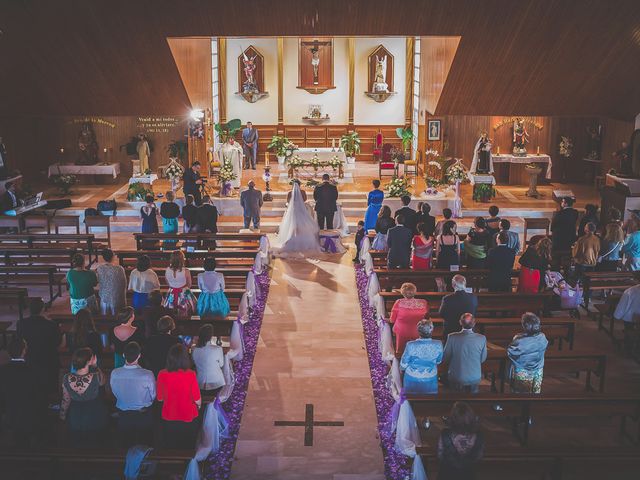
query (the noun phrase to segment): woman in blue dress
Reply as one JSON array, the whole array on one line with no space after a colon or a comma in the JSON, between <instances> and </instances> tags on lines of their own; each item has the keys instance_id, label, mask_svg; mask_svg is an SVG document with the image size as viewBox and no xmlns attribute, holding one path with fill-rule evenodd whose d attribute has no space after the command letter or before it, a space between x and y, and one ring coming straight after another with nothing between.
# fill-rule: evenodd
<instances>
[{"instance_id":1,"label":"woman in blue dress","mask_svg":"<svg viewBox=\"0 0 640 480\"><path fill-rule=\"evenodd\" d=\"M365 231L375 229L377 218L384 199L384 195L383 191L379 189L381 181L376 179L372 181L374 188L368 195L368 205L365 216Z\"/></svg>"},{"instance_id":2,"label":"woman in blue dress","mask_svg":"<svg viewBox=\"0 0 640 480\"><path fill-rule=\"evenodd\" d=\"M204 272L198 275L198 285L201 290L197 304L197 309L199 317L219 317L226 318L230 312L230 306L227 298L224 292L225 286L224 275L215 271L216 267L216 262L214 257L207 257L204 262Z\"/></svg>"},{"instance_id":3,"label":"woman in blue dress","mask_svg":"<svg viewBox=\"0 0 640 480\"><path fill-rule=\"evenodd\" d=\"M442 342L431 338L433 331L433 323L429 320L422 320L417 324L417 328L420 338L407 343L400 363L400 368L404 371L403 386L405 393L410 394L436 394L438 391L438 364L442 363L443 353L443 349Z\"/></svg>"},{"instance_id":4,"label":"woman in blue dress","mask_svg":"<svg viewBox=\"0 0 640 480\"><path fill-rule=\"evenodd\" d=\"M140 213L142 220L142 227L141 229L142 233L159 233L157 218L158 211L156 206L154 202L154 196L149 194L145 197L146 205L140 208Z\"/></svg>"}]
</instances>

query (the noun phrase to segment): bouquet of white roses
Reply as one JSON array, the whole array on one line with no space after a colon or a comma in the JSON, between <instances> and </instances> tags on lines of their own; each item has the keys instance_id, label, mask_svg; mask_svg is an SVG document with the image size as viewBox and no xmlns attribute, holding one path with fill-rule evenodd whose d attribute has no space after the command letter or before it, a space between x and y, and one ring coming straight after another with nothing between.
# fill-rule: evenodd
<instances>
[{"instance_id":1,"label":"bouquet of white roses","mask_svg":"<svg viewBox=\"0 0 640 480\"><path fill-rule=\"evenodd\" d=\"M224 183L236 179L236 175L233 170L233 167L230 162L224 162L220 169L219 176L220 183Z\"/></svg>"},{"instance_id":2,"label":"bouquet of white roses","mask_svg":"<svg viewBox=\"0 0 640 480\"><path fill-rule=\"evenodd\" d=\"M330 160L326 162L327 165L331 167L335 170L341 167L341 165L342 167L344 162L336 155L334 155Z\"/></svg>"},{"instance_id":3,"label":"bouquet of white roses","mask_svg":"<svg viewBox=\"0 0 640 480\"><path fill-rule=\"evenodd\" d=\"M394 177L388 185L386 186L389 197L400 197L405 195L409 195L408 187L408 183L406 179L402 177Z\"/></svg>"},{"instance_id":4,"label":"bouquet of white roses","mask_svg":"<svg viewBox=\"0 0 640 480\"><path fill-rule=\"evenodd\" d=\"M183 167L179 163L172 159L168 167L166 168L165 173L168 178L172 180L174 179L178 179L182 178L184 171Z\"/></svg>"},{"instance_id":5,"label":"bouquet of white roses","mask_svg":"<svg viewBox=\"0 0 640 480\"><path fill-rule=\"evenodd\" d=\"M451 165L447 169L445 174L447 179L449 183L454 184L457 182L463 182L468 179L467 175L468 173L465 167L462 163L460 159L458 159Z\"/></svg>"}]
</instances>

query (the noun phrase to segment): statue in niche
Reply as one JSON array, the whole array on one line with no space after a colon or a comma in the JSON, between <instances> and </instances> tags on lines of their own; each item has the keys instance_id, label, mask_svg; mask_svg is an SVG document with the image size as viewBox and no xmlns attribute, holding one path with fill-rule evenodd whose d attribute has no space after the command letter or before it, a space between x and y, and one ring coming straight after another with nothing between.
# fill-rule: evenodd
<instances>
[{"instance_id":1,"label":"statue in niche","mask_svg":"<svg viewBox=\"0 0 640 480\"><path fill-rule=\"evenodd\" d=\"M313 69L313 84L318 86L319 80L320 51L318 46L314 45L310 50L312 55L311 62Z\"/></svg>"},{"instance_id":2,"label":"statue in niche","mask_svg":"<svg viewBox=\"0 0 640 480\"><path fill-rule=\"evenodd\" d=\"M385 55L381 58L376 54L376 61L374 81L372 88L373 92L388 92L388 84L386 83L387 63L387 56Z\"/></svg>"},{"instance_id":3,"label":"statue in niche","mask_svg":"<svg viewBox=\"0 0 640 480\"><path fill-rule=\"evenodd\" d=\"M257 85L255 80L254 73L256 69L256 65L255 60L257 56L248 57L243 51L243 69L246 79L242 87L244 93L248 94L259 93L259 89Z\"/></svg>"},{"instance_id":4,"label":"statue in niche","mask_svg":"<svg viewBox=\"0 0 640 480\"><path fill-rule=\"evenodd\" d=\"M514 120L513 129L513 154L516 156L527 156L526 144L529 143L529 135L526 129L525 122L524 118L519 117Z\"/></svg>"},{"instance_id":5,"label":"statue in niche","mask_svg":"<svg viewBox=\"0 0 640 480\"><path fill-rule=\"evenodd\" d=\"M79 154L76 163L79 165L93 165L98 163L98 145L96 140L96 136L91 123L89 121L82 124L81 130L78 135L78 144Z\"/></svg>"}]
</instances>

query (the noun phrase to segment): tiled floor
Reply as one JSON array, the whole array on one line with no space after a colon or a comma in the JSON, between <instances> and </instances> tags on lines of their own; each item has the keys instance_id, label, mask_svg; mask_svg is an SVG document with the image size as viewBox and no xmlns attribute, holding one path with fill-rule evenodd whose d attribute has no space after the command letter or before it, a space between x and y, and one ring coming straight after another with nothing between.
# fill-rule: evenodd
<instances>
[{"instance_id":1,"label":"tiled floor","mask_svg":"<svg viewBox=\"0 0 640 480\"><path fill-rule=\"evenodd\" d=\"M350 254L326 257L321 260L275 260L270 290L241 427L232 474L233 479L290 479L375 480L384 478L382 456L376 430L377 425L352 264ZM304 421L306 404L314 404L314 421L343 421L345 426L314 426L313 446L305 446L305 429L301 426L274 426L275 421Z\"/></svg>"}]
</instances>

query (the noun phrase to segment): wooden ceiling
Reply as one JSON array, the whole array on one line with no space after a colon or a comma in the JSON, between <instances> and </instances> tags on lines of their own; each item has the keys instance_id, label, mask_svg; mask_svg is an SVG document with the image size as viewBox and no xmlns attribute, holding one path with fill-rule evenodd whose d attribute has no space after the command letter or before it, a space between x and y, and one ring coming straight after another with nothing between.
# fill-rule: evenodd
<instances>
[{"instance_id":1,"label":"wooden ceiling","mask_svg":"<svg viewBox=\"0 0 640 480\"><path fill-rule=\"evenodd\" d=\"M640 110L640 0L401 0L246 0L240 3L214 0L54 0L2 0L0 6L0 114L67 115L90 114L108 115L179 114L189 109L190 103L167 42L167 37L207 36L342 35L433 35L462 37L436 110L436 114L525 115L602 115L631 120Z\"/></svg>"}]
</instances>

